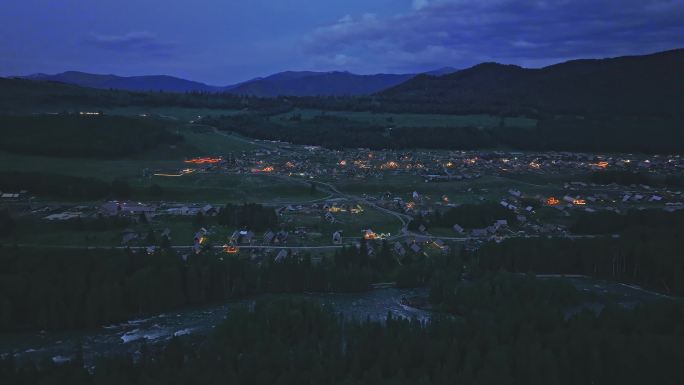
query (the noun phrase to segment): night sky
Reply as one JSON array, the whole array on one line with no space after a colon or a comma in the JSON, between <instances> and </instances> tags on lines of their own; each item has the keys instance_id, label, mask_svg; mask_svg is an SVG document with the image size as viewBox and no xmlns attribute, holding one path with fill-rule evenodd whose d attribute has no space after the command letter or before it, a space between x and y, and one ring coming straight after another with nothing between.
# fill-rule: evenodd
<instances>
[{"instance_id":1,"label":"night sky","mask_svg":"<svg viewBox=\"0 0 684 385\"><path fill-rule=\"evenodd\" d=\"M347 70L359 73L408 73L450 66L462 68L484 61L494 61L537 67L569 59L639 54L684 47L684 0L339 0L185 0L2 0L0 4L0 75L22 75L39 72L54 73L69 70L126 75L167 74L218 85L224 85L285 70Z\"/></svg>"}]
</instances>

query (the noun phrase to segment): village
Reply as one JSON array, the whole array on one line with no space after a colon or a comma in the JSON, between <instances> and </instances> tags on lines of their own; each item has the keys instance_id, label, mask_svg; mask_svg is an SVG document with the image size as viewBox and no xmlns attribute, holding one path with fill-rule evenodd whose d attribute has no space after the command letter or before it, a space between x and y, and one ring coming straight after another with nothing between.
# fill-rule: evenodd
<instances>
[{"instance_id":1,"label":"village","mask_svg":"<svg viewBox=\"0 0 684 385\"><path fill-rule=\"evenodd\" d=\"M684 208L682 190L639 184L595 183L588 175L627 170L647 175L655 180L683 173L684 164L679 156L656 156L606 155L558 152L544 153L486 151L374 151L367 149L335 150L276 142L255 141L260 145L256 150L183 159L177 169L141 169L143 182L151 184L191 182L192 178L256 175L305 185L321 197L290 202L259 202L277 212L278 224L269 229L227 228L211 220L224 208L220 203L164 200L86 202L76 205L46 201L25 191L0 192L3 205L13 206L26 216L50 223L116 218L130 224L99 241L90 243L87 247L112 247L137 249L152 253L161 241L187 255L208 251L249 256L253 258L274 254L279 259L302 253L327 254L344 247L365 247L371 256L380 247L391 247L395 255L446 253L453 247L476 248L487 242L497 242L514 237L587 237L569 232L571 220L581 213L604 211L623 213L631 209L657 208L670 211ZM451 223L436 222L434 218L463 205L487 205L500 207L499 216L478 227L468 226L457 218Z\"/></svg>"}]
</instances>

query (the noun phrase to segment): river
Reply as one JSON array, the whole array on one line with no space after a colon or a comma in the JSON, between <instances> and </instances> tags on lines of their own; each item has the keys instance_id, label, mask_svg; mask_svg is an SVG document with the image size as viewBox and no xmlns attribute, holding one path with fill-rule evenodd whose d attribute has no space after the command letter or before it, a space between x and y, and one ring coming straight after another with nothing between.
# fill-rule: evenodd
<instances>
[{"instance_id":1,"label":"river","mask_svg":"<svg viewBox=\"0 0 684 385\"><path fill-rule=\"evenodd\" d=\"M19 362L30 360L37 362L48 360L55 362L63 362L72 359L79 346L82 346L84 359L87 365L92 365L97 356L128 353L135 355L144 344L154 346L175 336L204 334L209 332L226 318L235 307L249 305L266 295L255 298L165 313L146 318L84 331L73 332L40 332L5 335L0 336L0 355L14 354ZM349 294L319 293L288 295L290 297L318 300L322 306L349 318L384 320L389 312L395 317L415 318L421 320L429 320L431 314L427 311L408 307L401 303L402 297L427 296L427 289L407 289L385 288L362 293ZM626 307L631 307L640 302L661 298L665 296L632 286L582 277L567 277L545 276L544 279L566 279L581 291L594 293L599 300L574 309L569 309L569 315L588 307L598 312L603 308L603 301L607 299Z\"/></svg>"},{"instance_id":2,"label":"river","mask_svg":"<svg viewBox=\"0 0 684 385\"><path fill-rule=\"evenodd\" d=\"M207 333L226 318L235 307L248 305L265 296L255 298L196 308L164 313L150 317L78 332L42 332L24 333L0 336L0 356L13 353L19 362L30 360L36 362L51 360L58 363L67 361L73 358L80 344L86 365L92 365L96 357L102 355L113 355L127 353L135 355L144 344L157 344L176 336L199 334ZM415 318L421 320L430 319L427 311L411 308L401 304L402 297L427 295L427 289L406 289L387 288L352 294L319 293L288 295L290 297L311 299L319 301L321 305L348 318L384 320L390 311L395 317Z\"/></svg>"}]
</instances>

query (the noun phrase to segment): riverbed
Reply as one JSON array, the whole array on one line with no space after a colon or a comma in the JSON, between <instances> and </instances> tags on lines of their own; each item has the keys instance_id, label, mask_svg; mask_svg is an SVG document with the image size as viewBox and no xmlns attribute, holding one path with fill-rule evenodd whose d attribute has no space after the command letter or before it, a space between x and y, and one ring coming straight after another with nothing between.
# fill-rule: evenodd
<instances>
[{"instance_id":1,"label":"riverbed","mask_svg":"<svg viewBox=\"0 0 684 385\"><path fill-rule=\"evenodd\" d=\"M0 336L0 355L14 354L19 362L30 360L36 362L51 360L56 363L72 360L81 345L86 365L93 365L96 357L104 355L131 354L135 356L145 344L155 346L176 336L199 335L208 333L230 315L231 310L239 306L249 306L259 299L282 297L286 295L271 295L201 307L169 312L145 318L83 331L59 332L35 332ZM405 306L401 298L426 297L429 291L424 288L412 289L382 288L362 293L347 294L325 293L296 294L286 296L318 301L324 307L347 318L383 320L390 314L394 317L413 318L423 321L430 320L430 311ZM562 277L548 276L543 279L563 279L573 284L579 291L595 293L597 301L569 310L569 315L587 307L600 313L604 301L609 300L626 307L631 307L643 301L661 299L665 296L636 287L612 282L600 281L585 277Z\"/></svg>"},{"instance_id":2,"label":"riverbed","mask_svg":"<svg viewBox=\"0 0 684 385\"><path fill-rule=\"evenodd\" d=\"M0 336L0 355L13 354L19 362L30 360L36 362L51 360L58 363L71 360L81 345L86 365L92 365L96 357L102 355L137 354L144 344L158 344L177 336L206 334L219 324L238 306L249 306L259 299L283 297L276 295L271 295L191 309L185 309L89 330L73 332L35 332ZM402 297L423 296L427 295L427 289L407 289L385 288L362 293L347 294L329 293L318 293L287 295L290 297L316 300L324 307L347 318L382 320L390 313L395 317L414 318L424 321L430 318L429 312L402 305L401 301Z\"/></svg>"}]
</instances>

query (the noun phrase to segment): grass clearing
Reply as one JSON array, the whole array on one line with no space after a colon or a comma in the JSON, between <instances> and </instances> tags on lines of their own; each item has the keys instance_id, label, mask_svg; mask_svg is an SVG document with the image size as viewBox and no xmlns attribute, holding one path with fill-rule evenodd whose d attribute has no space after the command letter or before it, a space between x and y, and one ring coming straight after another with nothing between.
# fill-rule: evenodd
<instances>
[{"instance_id":1,"label":"grass clearing","mask_svg":"<svg viewBox=\"0 0 684 385\"><path fill-rule=\"evenodd\" d=\"M309 109L299 109L294 111L278 115L273 116L272 120L278 123L296 125L296 121L291 122L289 119L294 115L299 114L303 120L311 119L316 116L323 114L345 118L356 121L377 125L392 127L475 127L491 128L499 126L501 122L501 117L490 115L451 115L429 114L407 114L362 112L350 111L325 111ZM504 126L513 128L517 127L524 128L532 127L536 126L536 120L522 117L509 117L504 119Z\"/></svg>"},{"instance_id":2,"label":"grass clearing","mask_svg":"<svg viewBox=\"0 0 684 385\"><path fill-rule=\"evenodd\" d=\"M171 107L153 107L132 106L128 107L107 108L102 110L107 114L113 115L136 116L145 115L154 116L176 120L183 122L189 122L205 116L211 115L215 116L222 115L231 115L241 113L239 110L225 109L195 108Z\"/></svg>"},{"instance_id":3,"label":"grass clearing","mask_svg":"<svg viewBox=\"0 0 684 385\"><path fill-rule=\"evenodd\" d=\"M263 203L275 205L310 201L325 197L325 193L317 192L311 195L309 186L294 180L273 177L267 175L237 174L220 174L198 173L176 178L160 177L153 177L147 184L159 184L164 190L164 199L171 199L179 201L187 201L221 203Z\"/></svg>"}]
</instances>

